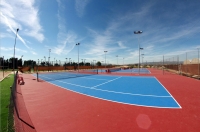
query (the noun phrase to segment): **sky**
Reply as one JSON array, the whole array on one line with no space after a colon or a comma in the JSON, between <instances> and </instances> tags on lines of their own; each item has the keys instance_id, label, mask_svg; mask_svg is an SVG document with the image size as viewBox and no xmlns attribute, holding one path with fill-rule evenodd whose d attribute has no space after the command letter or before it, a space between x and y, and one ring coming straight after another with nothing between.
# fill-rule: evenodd
<instances>
[{"instance_id":1,"label":"sky","mask_svg":"<svg viewBox=\"0 0 200 132\"><path fill-rule=\"evenodd\" d=\"M162 60L163 56L174 56L188 52L195 51L195 53L200 46L200 0L0 0L0 57L4 56L5 59L13 57L14 51L15 38L16 38L15 57L21 58L24 60L34 60L36 61L50 57L50 61L58 60L63 61L69 61L69 57L74 62L78 62L78 54L80 63L84 58L86 63L95 60L105 62L105 56L106 58L106 63L117 64L126 64L137 63L139 60L139 44L142 49L140 54L143 54L143 61L158 61ZM134 31L142 31L142 34L134 34ZM19 30L16 37L16 29L19 28ZM75 45L80 42L80 45ZM106 55L104 51L107 51Z\"/></svg>"}]
</instances>

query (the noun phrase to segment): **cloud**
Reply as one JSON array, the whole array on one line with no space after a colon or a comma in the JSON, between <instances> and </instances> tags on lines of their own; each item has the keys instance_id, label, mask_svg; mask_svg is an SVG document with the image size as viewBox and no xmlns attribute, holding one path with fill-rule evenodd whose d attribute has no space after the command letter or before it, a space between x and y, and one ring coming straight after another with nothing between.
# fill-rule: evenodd
<instances>
[{"instance_id":1,"label":"cloud","mask_svg":"<svg viewBox=\"0 0 200 132\"><path fill-rule=\"evenodd\" d=\"M16 33L16 32L8 21L7 17L2 14L4 13L0 12L1 16L3 17L6 24L15 35ZM25 46L27 48L30 50L31 49L26 43L22 37L18 34L17 35L17 39L18 37Z\"/></svg>"},{"instance_id":2,"label":"cloud","mask_svg":"<svg viewBox=\"0 0 200 132\"><path fill-rule=\"evenodd\" d=\"M36 7L34 7L35 1L33 0L20 0L16 1L8 0L1 0L1 23L7 26L12 30L12 29L16 29L18 28L23 31L23 35L29 36L34 38L41 42L44 40L44 36L42 33L42 27L39 22L39 18L38 11Z\"/></svg>"},{"instance_id":3,"label":"cloud","mask_svg":"<svg viewBox=\"0 0 200 132\"><path fill-rule=\"evenodd\" d=\"M83 17L83 16L85 12L85 8L88 4L90 0L76 0L75 3L75 8L77 13L79 17Z\"/></svg>"},{"instance_id":4,"label":"cloud","mask_svg":"<svg viewBox=\"0 0 200 132\"><path fill-rule=\"evenodd\" d=\"M37 53L33 51L30 52L34 55L37 55Z\"/></svg>"},{"instance_id":5,"label":"cloud","mask_svg":"<svg viewBox=\"0 0 200 132\"><path fill-rule=\"evenodd\" d=\"M57 0L58 6L58 12L57 16L58 20L58 29L59 31L57 35L57 40L58 44L54 47L52 49L52 53L59 54L57 55L64 54L68 54L75 46L75 44L77 36L73 31L66 31L66 24L65 20L61 15L61 13L65 11L65 9L62 5L62 2L59 0Z\"/></svg>"},{"instance_id":6,"label":"cloud","mask_svg":"<svg viewBox=\"0 0 200 132\"><path fill-rule=\"evenodd\" d=\"M4 51L13 51L14 53L14 47L0 47L1 50ZM15 48L16 51L26 53L28 52L26 50L18 49L20 48Z\"/></svg>"},{"instance_id":7,"label":"cloud","mask_svg":"<svg viewBox=\"0 0 200 132\"><path fill-rule=\"evenodd\" d=\"M118 44L120 48L124 49L128 48L120 41L119 40Z\"/></svg>"}]
</instances>

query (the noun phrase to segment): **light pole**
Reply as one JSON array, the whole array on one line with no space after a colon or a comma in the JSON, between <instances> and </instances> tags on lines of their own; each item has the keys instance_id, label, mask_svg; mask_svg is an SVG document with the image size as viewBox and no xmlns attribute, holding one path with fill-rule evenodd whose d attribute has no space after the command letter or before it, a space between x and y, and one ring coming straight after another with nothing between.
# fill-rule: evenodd
<instances>
[{"instance_id":1,"label":"light pole","mask_svg":"<svg viewBox=\"0 0 200 132\"><path fill-rule=\"evenodd\" d=\"M80 43L75 44L78 46L78 73L79 71L79 47Z\"/></svg>"},{"instance_id":2,"label":"light pole","mask_svg":"<svg viewBox=\"0 0 200 132\"><path fill-rule=\"evenodd\" d=\"M105 55L105 69L106 67L106 53L109 51L104 51Z\"/></svg>"},{"instance_id":3,"label":"light pole","mask_svg":"<svg viewBox=\"0 0 200 132\"><path fill-rule=\"evenodd\" d=\"M199 62L199 58L200 60L199 55L199 50L200 48L198 48L198 72L199 78L197 79L200 79L200 69L199 64L200 66Z\"/></svg>"},{"instance_id":4,"label":"light pole","mask_svg":"<svg viewBox=\"0 0 200 132\"><path fill-rule=\"evenodd\" d=\"M48 62L50 66L50 55L51 49L49 49L49 59Z\"/></svg>"},{"instance_id":5,"label":"light pole","mask_svg":"<svg viewBox=\"0 0 200 132\"><path fill-rule=\"evenodd\" d=\"M116 56L117 58L117 66L118 64L118 55Z\"/></svg>"},{"instance_id":6,"label":"light pole","mask_svg":"<svg viewBox=\"0 0 200 132\"><path fill-rule=\"evenodd\" d=\"M140 47L139 36L138 39L138 43L139 55L139 61L138 65L139 75L140 73ZM134 31L134 34L142 34L144 32L142 31Z\"/></svg>"},{"instance_id":7,"label":"light pole","mask_svg":"<svg viewBox=\"0 0 200 132\"><path fill-rule=\"evenodd\" d=\"M49 62L48 66L50 66L50 57L48 57L49 61L48 64Z\"/></svg>"},{"instance_id":8,"label":"light pole","mask_svg":"<svg viewBox=\"0 0 200 132\"><path fill-rule=\"evenodd\" d=\"M66 60L66 66L67 64L67 59L69 58L65 58Z\"/></svg>"},{"instance_id":9,"label":"light pole","mask_svg":"<svg viewBox=\"0 0 200 132\"><path fill-rule=\"evenodd\" d=\"M69 66L70 64L70 59L72 58L69 58Z\"/></svg>"},{"instance_id":10,"label":"light pole","mask_svg":"<svg viewBox=\"0 0 200 132\"><path fill-rule=\"evenodd\" d=\"M124 65L124 57L123 59L123 67Z\"/></svg>"},{"instance_id":11,"label":"light pole","mask_svg":"<svg viewBox=\"0 0 200 132\"><path fill-rule=\"evenodd\" d=\"M96 60L92 60L94 61L94 68L96 64L95 65Z\"/></svg>"},{"instance_id":12,"label":"light pole","mask_svg":"<svg viewBox=\"0 0 200 132\"><path fill-rule=\"evenodd\" d=\"M39 64L39 58L38 60L38 66Z\"/></svg>"},{"instance_id":13,"label":"light pole","mask_svg":"<svg viewBox=\"0 0 200 132\"><path fill-rule=\"evenodd\" d=\"M23 54L21 57L21 67L23 63L22 60Z\"/></svg>"},{"instance_id":14,"label":"light pole","mask_svg":"<svg viewBox=\"0 0 200 132\"><path fill-rule=\"evenodd\" d=\"M85 60L87 59L84 59L84 67L85 65Z\"/></svg>"},{"instance_id":15,"label":"light pole","mask_svg":"<svg viewBox=\"0 0 200 132\"><path fill-rule=\"evenodd\" d=\"M143 64L143 60L144 56L143 58L144 54L141 54L142 58L142 66Z\"/></svg>"},{"instance_id":16,"label":"light pole","mask_svg":"<svg viewBox=\"0 0 200 132\"><path fill-rule=\"evenodd\" d=\"M3 79L4 77L4 56L2 57L3 61L2 64L3 62L2 66L3 64L3 70L2 68L3 72Z\"/></svg>"},{"instance_id":17,"label":"light pole","mask_svg":"<svg viewBox=\"0 0 200 132\"><path fill-rule=\"evenodd\" d=\"M84 64L83 61L85 59L81 59L83 64Z\"/></svg>"},{"instance_id":18,"label":"light pole","mask_svg":"<svg viewBox=\"0 0 200 132\"><path fill-rule=\"evenodd\" d=\"M44 61L46 66L46 57L44 55Z\"/></svg>"},{"instance_id":19,"label":"light pole","mask_svg":"<svg viewBox=\"0 0 200 132\"><path fill-rule=\"evenodd\" d=\"M16 42L17 34L19 30L19 28L17 28L16 33L15 42L14 46L14 50L13 63L13 71L15 75L15 70L14 72L15 66L14 68L15 64L14 61L15 63L15 50Z\"/></svg>"},{"instance_id":20,"label":"light pole","mask_svg":"<svg viewBox=\"0 0 200 132\"><path fill-rule=\"evenodd\" d=\"M102 66L104 61L100 61L102 62Z\"/></svg>"}]
</instances>

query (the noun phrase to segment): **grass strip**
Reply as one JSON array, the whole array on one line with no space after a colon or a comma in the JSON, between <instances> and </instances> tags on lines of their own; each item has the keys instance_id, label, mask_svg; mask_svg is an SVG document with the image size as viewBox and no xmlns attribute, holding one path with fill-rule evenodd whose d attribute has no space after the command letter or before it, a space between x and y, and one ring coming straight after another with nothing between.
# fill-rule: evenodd
<instances>
[{"instance_id":1,"label":"grass strip","mask_svg":"<svg viewBox=\"0 0 200 132\"><path fill-rule=\"evenodd\" d=\"M11 74L2 81L0 83L0 132L6 132L7 130L7 125L8 117L9 109L10 99L10 95L11 91L10 90L10 86L12 86L14 78L13 74Z\"/></svg>"}]
</instances>

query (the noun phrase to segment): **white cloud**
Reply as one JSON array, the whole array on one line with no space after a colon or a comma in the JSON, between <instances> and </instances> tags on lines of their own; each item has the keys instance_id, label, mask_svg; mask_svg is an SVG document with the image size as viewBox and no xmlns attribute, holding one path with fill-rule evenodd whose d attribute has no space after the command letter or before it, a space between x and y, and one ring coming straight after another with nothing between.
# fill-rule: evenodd
<instances>
[{"instance_id":1,"label":"white cloud","mask_svg":"<svg viewBox=\"0 0 200 132\"><path fill-rule=\"evenodd\" d=\"M18 28L21 30L23 30L23 35L26 35L34 38L41 42L44 40L44 36L42 33L42 28L39 22L39 18L38 11L36 7L34 7L35 1L33 0L14 0L16 1L10 0L1 0L1 23L8 27L12 29L16 29Z\"/></svg>"},{"instance_id":2,"label":"white cloud","mask_svg":"<svg viewBox=\"0 0 200 132\"><path fill-rule=\"evenodd\" d=\"M4 51L13 51L14 53L14 47L0 47L1 50ZM26 53L28 52L26 50L18 49L20 48L15 48L15 51Z\"/></svg>"},{"instance_id":3,"label":"white cloud","mask_svg":"<svg viewBox=\"0 0 200 132\"><path fill-rule=\"evenodd\" d=\"M76 0L75 3L75 8L77 13L79 17L83 17L83 16L85 12L85 8L88 4L90 0Z\"/></svg>"},{"instance_id":4,"label":"white cloud","mask_svg":"<svg viewBox=\"0 0 200 132\"><path fill-rule=\"evenodd\" d=\"M123 49L127 48L120 40L118 43L119 47Z\"/></svg>"},{"instance_id":5,"label":"white cloud","mask_svg":"<svg viewBox=\"0 0 200 132\"><path fill-rule=\"evenodd\" d=\"M59 31L57 35L57 39L58 45L56 45L56 46L52 48L52 53L59 54L57 55L63 54L67 54L73 49L75 45L75 41L77 37L77 36L74 32L70 31L66 31L66 25L65 27L66 23L65 20L61 15L61 13L65 11L64 9L66 8L62 7L62 2L59 0L57 0L58 6L58 12L57 16L58 20L58 27Z\"/></svg>"},{"instance_id":6,"label":"white cloud","mask_svg":"<svg viewBox=\"0 0 200 132\"><path fill-rule=\"evenodd\" d=\"M37 55L37 53L33 51L30 52L34 55Z\"/></svg>"}]
</instances>

